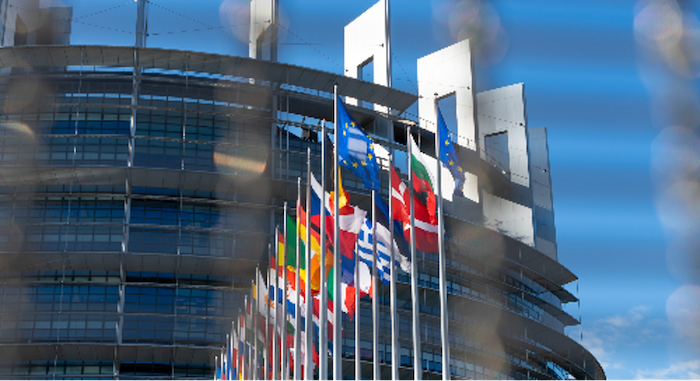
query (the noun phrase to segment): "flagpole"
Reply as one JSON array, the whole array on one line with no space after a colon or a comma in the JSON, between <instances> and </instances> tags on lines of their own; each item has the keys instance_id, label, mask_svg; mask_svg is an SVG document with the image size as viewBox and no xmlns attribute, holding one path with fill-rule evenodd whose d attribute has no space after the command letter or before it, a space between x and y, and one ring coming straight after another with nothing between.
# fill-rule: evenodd
<instances>
[{"instance_id":1,"label":"flagpole","mask_svg":"<svg viewBox=\"0 0 700 381\"><path fill-rule=\"evenodd\" d=\"M235 370L234 379L239 379L238 374L239 376L240 370L240 365L238 361L239 354L240 332L238 322L234 319L232 322L232 333L234 332L236 333L233 344L235 344L236 349L233 354L233 364L235 364Z\"/></svg>"},{"instance_id":2,"label":"flagpole","mask_svg":"<svg viewBox=\"0 0 700 381\"><path fill-rule=\"evenodd\" d=\"M288 205L286 200L284 203L284 234L283 232L284 240L284 246L283 250L284 254L283 261L283 270L282 291L282 297L279 301L282 305L281 314L282 312L282 318L279 323L281 347L281 375L283 379L288 379L287 358L288 353L286 336L287 324L287 265L287 245L288 240L287 233L287 209ZM279 290L278 292L278 298L279 296Z\"/></svg>"},{"instance_id":3,"label":"flagpole","mask_svg":"<svg viewBox=\"0 0 700 381\"><path fill-rule=\"evenodd\" d=\"M407 126L408 168L410 205L410 236L411 240L410 244L411 256L411 286L412 308L412 321L413 341L414 363L414 380L422 380L422 360L420 337L419 310L418 285L418 277L416 248L414 205L413 175L412 170L412 165L411 146L410 141L411 137L410 126Z\"/></svg>"},{"instance_id":4,"label":"flagpole","mask_svg":"<svg viewBox=\"0 0 700 381\"><path fill-rule=\"evenodd\" d=\"M270 306L270 300L269 296L265 302L265 308L267 312L266 316L268 317L265 327L265 339L264 346L265 350L268 355L264 357L264 365L263 370L264 378L267 378L271 369L273 369L274 363L274 357L270 357L268 350L269 345L268 336L271 329L274 330L274 320L271 320L270 318L272 310ZM272 267L268 266L267 271L267 275L268 283L267 287L271 287L272 284L271 279L271 268ZM275 256L273 256L270 249L270 245L268 245L269 261L274 261ZM270 321L272 321L273 326L270 328ZM274 342L273 347L274 349Z\"/></svg>"},{"instance_id":5,"label":"flagpole","mask_svg":"<svg viewBox=\"0 0 700 381\"><path fill-rule=\"evenodd\" d=\"M226 377L227 381L233 378L233 370L237 368L234 366L233 357L233 321L231 321L231 334L229 335L228 348L228 369L229 369L228 373L228 377Z\"/></svg>"},{"instance_id":6,"label":"flagpole","mask_svg":"<svg viewBox=\"0 0 700 381\"><path fill-rule=\"evenodd\" d=\"M270 268L268 265L266 274L267 282L264 288L258 286L258 293L264 293L259 300L265 300L265 309L266 313L264 318L265 327L262 344L263 359L262 357L263 364L262 368L263 374L263 379L267 378L268 371L270 368L270 361L271 357L268 337L270 328L271 315L271 311L269 302L270 298L269 293L269 288L271 283L270 276ZM269 245L267 249L271 249Z\"/></svg>"},{"instance_id":7,"label":"flagpole","mask_svg":"<svg viewBox=\"0 0 700 381\"><path fill-rule=\"evenodd\" d=\"M237 351L235 350L234 343L234 334L235 330L234 321L232 321L232 326L229 343L229 350L228 354L229 364L229 373L230 375L229 380L233 380L235 375L237 372L237 368L235 360L236 355Z\"/></svg>"},{"instance_id":8,"label":"flagpole","mask_svg":"<svg viewBox=\"0 0 700 381\"><path fill-rule=\"evenodd\" d=\"M376 224L376 191L372 190L371 194L372 198L372 250L373 254L372 273L372 307L373 329L373 378L377 380L381 379L380 375L379 358L378 327L379 317L379 307L378 303L379 295L379 282L377 266L377 247Z\"/></svg>"},{"instance_id":9,"label":"flagpole","mask_svg":"<svg viewBox=\"0 0 700 381\"><path fill-rule=\"evenodd\" d=\"M327 348L328 347L327 328L327 313L328 297L326 283L327 283L326 274L326 224L325 171L325 123L322 123L321 148L321 185L322 191L320 196L321 200L320 215L320 240L320 283L319 290L320 294L319 313L319 380L323 380L328 379Z\"/></svg>"},{"instance_id":10,"label":"flagpole","mask_svg":"<svg viewBox=\"0 0 700 381\"><path fill-rule=\"evenodd\" d=\"M307 171L306 194L306 236L305 259L305 273L306 277L305 282L305 327L306 343L305 354L305 369L304 380L313 380L313 373L310 371L313 363L313 334L312 310L313 302L311 295L311 237L310 214L311 195L310 182L311 178L310 159L310 148L307 148ZM326 124L325 121L321 123Z\"/></svg>"},{"instance_id":11,"label":"flagpole","mask_svg":"<svg viewBox=\"0 0 700 381\"><path fill-rule=\"evenodd\" d=\"M338 148L339 136L338 116L337 111L338 87L336 83L334 86L334 123L335 130L334 137L334 196L334 272L334 311L333 334L333 359L334 366L333 370L334 380L342 380L342 345L341 334L342 314L338 307L341 302L341 274L339 246L340 248L339 217L339 152Z\"/></svg>"},{"instance_id":12,"label":"flagpole","mask_svg":"<svg viewBox=\"0 0 700 381\"><path fill-rule=\"evenodd\" d=\"M241 311L239 307L238 324L238 337L239 341L238 346L239 347L237 359L238 366L238 370L237 379L239 380L245 377L244 361L245 349L245 339L243 335L244 334L241 330L241 319L244 319L244 315L241 314ZM240 344L243 343L243 346Z\"/></svg>"},{"instance_id":13,"label":"flagpole","mask_svg":"<svg viewBox=\"0 0 700 381\"><path fill-rule=\"evenodd\" d=\"M248 331L252 325L250 320L248 320L248 307L250 307L251 314L253 311L253 305L246 303L246 312L245 316L247 321L245 327L245 331L246 339L245 341L246 349L245 353L246 357L246 379L254 380L253 373L253 358L251 355L252 352L250 346L250 337L248 337ZM250 300L247 294L245 298L247 302L249 299L252 304L253 298L253 282L250 282ZM253 329L253 333L255 332Z\"/></svg>"},{"instance_id":14,"label":"flagpole","mask_svg":"<svg viewBox=\"0 0 700 381\"><path fill-rule=\"evenodd\" d=\"M299 235L300 223L301 189L301 177L298 177L296 219L296 240L295 277L295 321L294 344L294 367L293 372L295 380L300 380L301 359L300 358L300 336L301 332L300 305L300 239Z\"/></svg>"},{"instance_id":15,"label":"flagpole","mask_svg":"<svg viewBox=\"0 0 700 381\"><path fill-rule=\"evenodd\" d=\"M226 337L226 343L227 343L224 350L224 353L222 353L222 357L225 356L225 361L226 365L223 370L222 368L222 373L225 371L227 381L228 380L230 380L231 371L230 370L230 357L228 356L230 348L229 344L231 340L231 335L227 334Z\"/></svg>"},{"instance_id":16,"label":"flagpole","mask_svg":"<svg viewBox=\"0 0 700 381\"><path fill-rule=\"evenodd\" d=\"M399 374L398 369L400 358L400 345L398 341L397 299L396 296L396 272L397 266L395 265L396 259L396 255L394 249L394 230L393 207L393 177L390 173L389 178L389 216L388 220L390 236L390 286L391 290L390 295L391 320L392 356L391 365L392 363L392 379L399 380ZM393 156L391 152L389 154L389 170L393 165Z\"/></svg>"},{"instance_id":17,"label":"flagpole","mask_svg":"<svg viewBox=\"0 0 700 381\"><path fill-rule=\"evenodd\" d=\"M271 358L272 379L278 379L278 370L279 366L277 345L277 337L276 333L278 328L278 322L277 305L273 304L275 308L273 312L268 303L268 308L270 312L275 314L275 318L273 321L272 336L272 350L273 352ZM274 253L276 254L274 257L277 263L279 262L279 227L276 225L274 236L275 248ZM274 278L275 285L273 299L275 304L279 296L278 287L278 281L279 275ZM269 371L267 371L264 378L269 377ZM274 266L278 268L277 264L275 262ZM272 283L272 279L268 282Z\"/></svg>"},{"instance_id":18,"label":"flagpole","mask_svg":"<svg viewBox=\"0 0 700 381\"><path fill-rule=\"evenodd\" d=\"M446 262L444 243L444 217L442 204L441 181L441 157L442 141L445 137L440 138L440 129L438 125L436 129L435 146L436 146L437 180L437 194L438 224L439 266L439 282L441 331L442 347L442 380L451 380L450 357L450 345L448 333L448 314L445 262ZM437 93L435 95L435 100L434 104L436 117L439 117Z\"/></svg>"},{"instance_id":19,"label":"flagpole","mask_svg":"<svg viewBox=\"0 0 700 381\"><path fill-rule=\"evenodd\" d=\"M253 298L254 302L251 303L251 307L253 324L253 331L252 335L253 343L253 360L252 373L253 379L258 379L259 374L258 369L257 338L257 309L255 305L259 301L257 299L259 296L257 292L255 292L255 298ZM256 265L255 277L257 278L258 274L258 265ZM269 250L269 243L268 248Z\"/></svg>"},{"instance_id":20,"label":"flagpole","mask_svg":"<svg viewBox=\"0 0 700 381\"><path fill-rule=\"evenodd\" d=\"M240 379L239 375L241 374L242 370L242 365L239 360L241 352L240 351L240 342L241 338L240 325L239 321L233 320L235 332L237 333L236 338L238 340L235 344L238 349L235 355L234 364L236 364L236 371L235 378L236 380ZM239 311L239 315L237 319L240 319L240 308Z\"/></svg>"},{"instance_id":21,"label":"flagpole","mask_svg":"<svg viewBox=\"0 0 700 381\"><path fill-rule=\"evenodd\" d=\"M252 287L251 290L251 294L249 299L248 297L249 303L246 307L246 318L247 322L246 327L246 340L247 338L246 347L246 364L247 378L251 380L254 378L253 373L253 344L251 335L249 335L249 332L254 333L252 323L252 301L253 303L252 294ZM249 315L247 311L250 306L251 313L250 315L251 319L248 319Z\"/></svg>"},{"instance_id":22,"label":"flagpole","mask_svg":"<svg viewBox=\"0 0 700 381\"><path fill-rule=\"evenodd\" d=\"M356 242L355 259L355 272L354 276L355 296L355 380L361 380L361 364L360 335L360 291L359 254L358 245Z\"/></svg>"},{"instance_id":23,"label":"flagpole","mask_svg":"<svg viewBox=\"0 0 700 381\"><path fill-rule=\"evenodd\" d=\"M239 380L246 379L246 345L245 330L246 332L245 313L241 315L240 307L239 310L239 363L240 368L239 375L240 375ZM244 298L246 297L244 294Z\"/></svg>"},{"instance_id":24,"label":"flagpole","mask_svg":"<svg viewBox=\"0 0 700 381\"><path fill-rule=\"evenodd\" d=\"M228 360L229 375L228 379L233 381L233 376L235 365L234 367L235 362L234 355L234 323L232 320L232 326L229 343Z\"/></svg>"}]
</instances>

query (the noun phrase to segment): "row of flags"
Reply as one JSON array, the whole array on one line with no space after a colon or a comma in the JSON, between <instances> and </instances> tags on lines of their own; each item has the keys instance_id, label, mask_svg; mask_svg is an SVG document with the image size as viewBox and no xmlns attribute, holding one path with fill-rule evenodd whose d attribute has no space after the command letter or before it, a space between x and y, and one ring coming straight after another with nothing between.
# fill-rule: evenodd
<instances>
[{"instance_id":1,"label":"row of flags","mask_svg":"<svg viewBox=\"0 0 700 381\"><path fill-rule=\"evenodd\" d=\"M359 299L368 295L376 307L375 280L394 289L392 274L397 267L408 273L412 268L411 241L421 252L436 253L440 252L438 222L441 216L437 199L440 195L435 160L421 153L412 136L408 134L410 180L408 186L396 173L387 150L375 143L349 114L340 98L336 95L336 109L338 181L331 192L327 191L311 172L309 163L306 199L302 199L300 179L294 216L284 207L283 226L276 229L274 249L270 246L269 269L256 269L250 297L245 297L245 311L233 322L231 332L217 362L216 379L313 379L315 366L320 366L320 378L328 378L323 366L329 353L333 353L334 328L341 320L334 306L338 305L353 320ZM439 162L448 169L456 184L455 191L464 184L464 173L442 117L438 111ZM371 213L353 205L342 185L340 166L353 173L373 195ZM378 153L389 161L390 191L389 204L375 195L380 189ZM322 134L325 147L333 147L324 130ZM319 342L321 336L328 337L325 346ZM329 151L323 153L323 160L330 156ZM321 292L327 288L327 299ZM336 365L341 355L333 359Z\"/></svg>"}]
</instances>

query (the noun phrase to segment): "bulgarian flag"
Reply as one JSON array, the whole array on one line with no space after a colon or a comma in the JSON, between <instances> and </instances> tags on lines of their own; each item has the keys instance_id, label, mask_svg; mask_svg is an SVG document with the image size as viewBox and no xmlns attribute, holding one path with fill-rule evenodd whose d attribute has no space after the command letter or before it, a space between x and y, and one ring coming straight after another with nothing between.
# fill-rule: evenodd
<instances>
[{"instance_id":1,"label":"bulgarian flag","mask_svg":"<svg viewBox=\"0 0 700 381\"><path fill-rule=\"evenodd\" d=\"M436 177L430 169L427 161L423 156L419 148L413 139L413 138L409 133L409 141L411 152L411 163L413 175L413 185L414 191L420 193L427 192L427 211L432 219L436 219L436 205L435 186L437 183Z\"/></svg>"}]
</instances>

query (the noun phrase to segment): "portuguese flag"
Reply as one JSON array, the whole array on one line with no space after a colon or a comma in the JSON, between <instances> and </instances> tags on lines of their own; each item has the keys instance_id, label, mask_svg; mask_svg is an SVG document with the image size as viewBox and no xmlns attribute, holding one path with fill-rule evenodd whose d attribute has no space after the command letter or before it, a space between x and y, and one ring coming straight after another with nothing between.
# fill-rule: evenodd
<instances>
[{"instance_id":1,"label":"portuguese flag","mask_svg":"<svg viewBox=\"0 0 700 381\"><path fill-rule=\"evenodd\" d=\"M436 178L432 170L430 170L419 148L413 139L413 138L409 133L409 141L411 152L411 162L413 175L413 185L414 191L420 193L427 192L427 199L426 206L431 219L436 220L436 199L435 192Z\"/></svg>"}]
</instances>

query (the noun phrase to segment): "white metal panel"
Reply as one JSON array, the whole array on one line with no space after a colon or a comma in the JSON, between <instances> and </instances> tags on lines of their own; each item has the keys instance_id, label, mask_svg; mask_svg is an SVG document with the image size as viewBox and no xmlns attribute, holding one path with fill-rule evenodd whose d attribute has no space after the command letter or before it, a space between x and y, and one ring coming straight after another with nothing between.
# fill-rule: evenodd
<instances>
[{"instance_id":1,"label":"white metal panel","mask_svg":"<svg viewBox=\"0 0 700 381\"><path fill-rule=\"evenodd\" d=\"M554 222L554 216L550 169L548 151L547 132L545 127L529 129L530 160L533 200L533 208L535 216L536 248L553 259L557 260L556 230Z\"/></svg>"},{"instance_id":2,"label":"white metal panel","mask_svg":"<svg viewBox=\"0 0 700 381\"><path fill-rule=\"evenodd\" d=\"M511 237L524 243L530 246L535 246L532 219L532 209L488 193L484 191L483 204L483 209L485 221L485 225L491 229Z\"/></svg>"},{"instance_id":3,"label":"white metal panel","mask_svg":"<svg viewBox=\"0 0 700 381\"><path fill-rule=\"evenodd\" d=\"M479 203L480 201L479 192L478 177L470 172L464 171L465 180L464 184L462 188L462 195L467 198L475 202Z\"/></svg>"},{"instance_id":4,"label":"white metal panel","mask_svg":"<svg viewBox=\"0 0 700 381\"><path fill-rule=\"evenodd\" d=\"M374 5L345 27L344 34L344 59L345 75L352 78L358 78L358 69L369 61L373 61L373 71L374 83L386 86L390 86L389 62L386 58L390 56L387 29L388 16L386 12L386 0L381 0ZM387 108L375 104L375 110L386 112ZM357 105L357 99L350 98L345 101L353 105Z\"/></svg>"},{"instance_id":5,"label":"white metal panel","mask_svg":"<svg viewBox=\"0 0 700 381\"><path fill-rule=\"evenodd\" d=\"M249 47L249 57L251 58L276 60L277 42L272 34L272 29L277 21L277 0L250 0L250 24Z\"/></svg>"},{"instance_id":6,"label":"white metal panel","mask_svg":"<svg viewBox=\"0 0 700 381\"><path fill-rule=\"evenodd\" d=\"M15 42L16 26L18 19L25 23L27 29L31 31L37 29L41 20L39 16L40 0L7 0L1 4L4 12L2 23L3 23L2 46L13 46ZM33 44L33 41L27 41L28 44Z\"/></svg>"},{"instance_id":7,"label":"white metal panel","mask_svg":"<svg viewBox=\"0 0 700 381\"><path fill-rule=\"evenodd\" d=\"M477 94L477 99L479 131L479 143L482 149L480 154L483 160L487 160L485 148L485 136L504 132L508 133L508 149L509 163L501 163L508 166L511 182L530 188L527 128L524 97L524 87L522 83L483 92Z\"/></svg>"},{"instance_id":8,"label":"white metal panel","mask_svg":"<svg viewBox=\"0 0 700 381\"><path fill-rule=\"evenodd\" d=\"M437 120L434 104L436 93L438 99L454 94L456 103L457 129L458 140L455 142L461 146L477 151L477 144L476 127L474 115L474 100L472 66L472 57L469 40L464 40L448 47L418 59L417 64L419 96L419 113L422 127L432 132L436 132Z\"/></svg>"}]
</instances>

